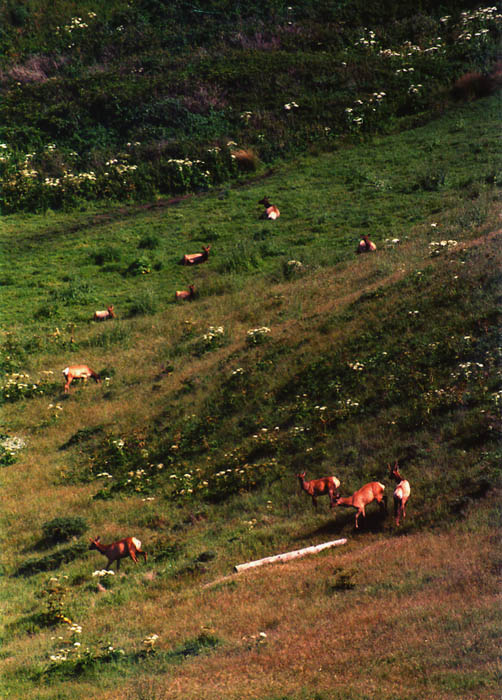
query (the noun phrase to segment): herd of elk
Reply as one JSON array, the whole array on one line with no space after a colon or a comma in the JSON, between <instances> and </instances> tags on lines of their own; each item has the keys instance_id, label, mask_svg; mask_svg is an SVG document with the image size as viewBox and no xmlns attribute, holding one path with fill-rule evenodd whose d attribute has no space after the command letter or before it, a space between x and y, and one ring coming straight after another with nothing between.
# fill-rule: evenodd
<instances>
[{"instance_id":1,"label":"herd of elk","mask_svg":"<svg viewBox=\"0 0 502 700\"><path fill-rule=\"evenodd\" d=\"M99 537L94 538L90 538L90 550L95 549L108 558L107 565L107 569L110 569L112 562L117 561L117 572L120 568L120 560L129 556L136 565L137 562L137 554L143 555L146 564L147 558L146 552L141 550L141 541L134 537L128 537L108 545L101 544Z\"/></svg>"},{"instance_id":2,"label":"herd of elk","mask_svg":"<svg viewBox=\"0 0 502 700\"><path fill-rule=\"evenodd\" d=\"M335 504L335 499L338 495L338 490L341 482L334 476L328 476L308 481L304 480L307 473L303 472L297 475L301 488L312 497L313 506L317 509L317 497L323 495L329 495L330 503L330 508L333 508Z\"/></svg>"},{"instance_id":3,"label":"herd of elk","mask_svg":"<svg viewBox=\"0 0 502 700\"><path fill-rule=\"evenodd\" d=\"M203 246L202 252L193 254L185 254L178 263L184 265L191 265L200 264L208 260L211 246Z\"/></svg>"},{"instance_id":4,"label":"herd of elk","mask_svg":"<svg viewBox=\"0 0 502 700\"><path fill-rule=\"evenodd\" d=\"M404 520L406 516L406 512L405 507L411 492L410 485L408 481L402 478L398 470L398 464L396 460L394 467L389 466L388 464L390 476L395 480L397 484L395 488L393 496L394 502L394 513L396 520L396 526L399 526L401 519Z\"/></svg>"},{"instance_id":5,"label":"herd of elk","mask_svg":"<svg viewBox=\"0 0 502 700\"><path fill-rule=\"evenodd\" d=\"M194 285L190 285L188 290L176 291L175 294L175 301L184 301L186 300L191 301L195 296L195 289Z\"/></svg>"},{"instance_id":6,"label":"herd of elk","mask_svg":"<svg viewBox=\"0 0 502 700\"><path fill-rule=\"evenodd\" d=\"M102 321L110 319L115 318L114 307L113 305L109 305L106 310L101 310L95 311L94 316L94 321Z\"/></svg>"},{"instance_id":7,"label":"herd of elk","mask_svg":"<svg viewBox=\"0 0 502 700\"><path fill-rule=\"evenodd\" d=\"M98 383L102 382L99 375L86 365L74 365L68 367L63 370L63 374L66 380L64 387L64 392L68 393L71 382L77 378L83 378L85 383L90 376Z\"/></svg>"},{"instance_id":8,"label":"herd of elk","mask_svg":"<svg viewBox=\"0 0 502 700\"><path fill-rule=\"evenodd\" d=\"M297 475L301 489L311 496L314 508L317 509L317 500L319 496L328 495L330 502L330 508L337 506L351 507L356 509L355 526L357 530L359 515L366 516L365 507L375 500L381 507L386 510L385 493L385 485L376 481L368 483L348 497L342 497L339 492L340 480L334 476L327 476L307 481L305 471ZM97 537L90 540L89 550L95 549L107 558L107 569L116 561L117 572L120 567L120 559L130 557L136 565L139 554L147 561L147 553L142 550L140 540L134 537L128 537L105 546ZM410 484L400 476L397 461L393 467L389 466L389 474L397 483L394 493L394 511L397 527L406 516L405 507L410 494ZM78 377L87 380L90 376L99 384L101 380L99 375L86 365L72 365L63 370L66 381L63 390L68 393L71 382ZM202 252L184 255L178 263L182 265L196 265L208 261L211 245L202 247ZM275 220L281 216L277 206L271 204L268 197L264 197L258 202L265 208L261 215L262 219ZM115 318L114 306L110 305L104 310L94 311L94 321L102 321ZM357 254L376 251L376 245L364 234L357 248ZM187 290L175 292L175 301L192 300L195 296L195 288L192 283Z\"/></svg>"},{"instance_id":9,"label":"herd of elk","mask_svg":"<svg viewBox=\"0 0 502 700\"><path fill-rule=\"evenodd\" d=\"M387 507L385 499L385 485L377 481L369 482L354 492L352 496L344 497L340 496L339 491L340 481L334 476L324 477L307 481L305 479L305 471L297 475L301 488L312 497L313 506L317 509L317 497L321 495L329 495L330 501L330 507L339 506L351 507L356 509L355 526L357 530L360 515L366 516L365 507L375 500L380 506L381 510L386 511ZM397 483L394 493L394 512L397 527L406 518L406 512L405 507L410 494L410 486L408 481L402 478L398 470L397 460L393 468L388 464L390 475Z\"/></svg>"},{"instance_id":10,"label":"herd of elk","mask_svg":"<svg viewBox=\"0 0 502 700\"><path fill-rule=\"evenodd\" d=\"M363 236L358 245L356 252L358 254L369 252L375 252L377 248L376 247L375 243L371 241L368 235L363 235Z\"/></svg>"},{"instance_id":11,"label":"herd of elk","mask_svg":"<svg viewBox=\"0 0 502 700\"><path fill-rule=\"evenodd\" d=\"M264 197L263 199L259 200L258 204L262 204L265 208L261 216L262 219L273 220L279 219L280 212L276 205L271 205L268 197Z\"/></svg>"}]
</instances>

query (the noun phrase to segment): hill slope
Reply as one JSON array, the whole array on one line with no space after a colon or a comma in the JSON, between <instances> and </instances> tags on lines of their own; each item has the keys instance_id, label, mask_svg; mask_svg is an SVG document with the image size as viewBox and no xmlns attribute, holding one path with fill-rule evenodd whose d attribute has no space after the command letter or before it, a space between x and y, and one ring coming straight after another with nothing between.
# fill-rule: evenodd
<instances>
[{"instance_id":1,"label":"hill slope","mask_svg":"<svg viewBox=\"0 0 502 700\"><path fill-rule=\"evenodd\" d=\"M455 110L428 126L315 158L305 155L260 179L170 204L3 219L5 324L2 341L3 399L3 594L8 601L4 653L4 697L126 698L341 698L496 697L498 563L495 536L500 438L500 260L498 96ZM304 469L310 478L335 473L346 496L370 479L386 483L389 514L371 504L356 533L352 511L329 512L322 498L315 513L308 496L298 492L296 473ZM87 533L108 542L131 534L140 538L149 556L147 565L123 562L125 576L93 575L106 562L95 552L86 554ZM236 563L340 537L348 536L348 546L321 556L232 577ZM406 521L397 531L391 516L393 487L386 466L396 460L413 487ZM102 374L102 385L73 386L65 396L60 372L66 365L85 362ZM208 263L189 270L176 264L182 254L212 244ZM276 222L261 221L256 203L266 191L282 213ZM376 255L354 255L361 234L369 232L379 246ZM174 304L174 291L193 282L199 295L191 304ZM114 302L117 320L94 324L93 311Z\"/></svg>"}]
</instances>

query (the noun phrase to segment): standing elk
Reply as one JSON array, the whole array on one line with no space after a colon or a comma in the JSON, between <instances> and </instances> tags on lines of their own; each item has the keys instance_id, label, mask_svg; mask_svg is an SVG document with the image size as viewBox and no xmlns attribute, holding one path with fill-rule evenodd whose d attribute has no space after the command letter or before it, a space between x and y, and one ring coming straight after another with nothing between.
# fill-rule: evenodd
<instances>
[{"instance_id":1,"label":"standing elk","mask_svg":"<svg viewBox=\"0 0 502 700\"><path fill-rule=\"evenodd\" d=\"M175 292L175 300L178 301L182 301L187 300L191 301L195 296L195 289L194 284L190 285L188 290L178 291Z\"/></svg>"},{"instance_id":2,"label":"standing elk","mask_svg":"<svg viewBox=\"0 0 502 700\"><path fill-rule=\"evenodd\" d=\"M301 488L312 497L313 506L317 509L317 497L321 495L329 495L330 503L330 508L333 508L335 504L335 499L338 495L338 490L341 482L334 475L308 481L304 480L307 473L303 472L297 475Z\"/></svg>"},{"instance_id":3,"label":"standing elk","mask_svg":"<svg viewBox=\"0 0 502 700\"><path fill-rule=\"evenodd\" d=\"M377 248L375 244L370 240L368 235L364 235L360 241L356 250L356 253L359 254L367 252L375 252Z\"/></svg>"},{"instance_id":4,"label":"standing elk","mask_svg":"<svg viewBox=\"0 0 502 700\"><path fill-rule=\"evenodd\" d=\"M94 321L102 321L110 319L115 318L114 307L113 305L109 305L106 310L101 310L95 311L94 316Z\"/></svg>"},{"instance_id":5,"label":"standing elk","mask_svg":"<svg viewBox=\"0 0 502 700\"><path fill-rule=\"evenodd\" d=\"M107 569L110 569L112 562L117 561L117 572L120 568L120 560L128 556L132 559L135 564L137 563L137 555L140 554L144 557L145 564L147 560L147 553L141 550L141 541L134 537L128 537L114 543L107 545L102 544L97 536L95 539L90 538L90 543L89 550L95 549L108 558Z\"/></svg>"},{"instance_id":6,"label":"standing elk","mask_svg":"<svg viewBox=\"0 0 502 700\"><path fill-rule=\"evenodd\" d=\"M390 476L395 479L397 485L394 491L393 497L394 499L394 513L396 520L396 526L399 526L401 519L404 520L406 516L406 512L405 507L410 495L411 490L409 482L402 478L398 470L398 464L396 460L394 467L389 466L388 464Z\"/></svg>"},{"instance_id":7,"label":"standing elk","mask_svg":"<svg viewBox=\"0 0 502 700\"><path fill-rule=\"evenodd\" d=\"M385 509L386 505L384 498L385 485L375 481L365 485L349 497L338 497L336 500L336 506L346 506L356 508L357 512L355 516L355 527L358 528L358 519L361 514L365 518L365 507L374 500L378 502L381 508Z\"/></svg>"},{"instance_id":8,"label":"standing elk","mask_svg":"<svg viewBox=\"0 0 502 700\"><path fill-rule=\"evenodd\" d=\"M261 216L262 219L273 220L279 219L280 212L276 205L271 205L268 197L265 197L257 203L264 205L265 209Z\"/></svg>"},{"instance_id":9,"label":"standing elk","mask_svg":"<svg viewBox=\"0 0 502 700\"><path fill-rule=\"evenodd\" d=\"M98 384L102 382L98 374L92 370L89 366L85 365L75 365L67 367L63 370L63 374L66 378L66 382L64 386L64 392L68 393L71 382L76 378L83 378L85 383L89 377L92 377Z\"/></svg>"},{"instance_id":10,"label":"standing elk","mask_svg":"<svg viewBox=\"0 0 502 700\"><path fill-rule=\"evenodd\" d=\"M179 264L184 265L191 265L200 264L208 260L210 250L211 246L203 246L202 252L194 254L185 254L179 262Z\"/></svg>"}]
</instances>

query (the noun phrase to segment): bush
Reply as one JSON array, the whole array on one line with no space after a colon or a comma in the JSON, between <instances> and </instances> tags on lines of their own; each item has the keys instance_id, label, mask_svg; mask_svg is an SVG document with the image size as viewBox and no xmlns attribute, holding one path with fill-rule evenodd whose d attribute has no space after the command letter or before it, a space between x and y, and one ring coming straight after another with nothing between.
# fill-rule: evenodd
<instances>
[{"instance_id":1,"label":"bush","mask_svg":"<svg viewBox=\"0 0 502 700\"><path fill-rule=\"evenodd\" d=\"M79 516L75 517L68 516L66 517L58 517L50 521L43 524L42 529L44 539L49 543L58 543L67 541L73 537L82 535L88 530L88 526L84 519Z\"/></svg>"}]
</instances>

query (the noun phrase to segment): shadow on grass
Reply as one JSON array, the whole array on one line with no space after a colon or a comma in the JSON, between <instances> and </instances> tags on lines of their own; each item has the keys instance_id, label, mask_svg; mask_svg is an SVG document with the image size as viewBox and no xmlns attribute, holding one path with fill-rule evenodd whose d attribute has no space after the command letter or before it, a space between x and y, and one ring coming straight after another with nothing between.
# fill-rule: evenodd
<instances>
[{"instance_id":1,"label":"shadow on grass","mask_svg":"<svg viewBox=\"0 0 502 700\"><path fill-rule=\"evenodd\" d=\"M82 556L87 553L88 547L85 542L80 542L60 549L43 557L37 559L33 559L22 564L17 568L13 574L14 577L27 577L39 573L53 570L59 568L62 564L70 562Z\"/></svg>"},{"instance_id":2,"label":"shadow on grass","mask_svg":"<svg viewBox=\"0 0 502 700\"><path fill-rule=\"evenodd\" d=\"M341 537L350 534L358 534L368 532L375 533L379 533L385 530L385 526L388 516L386 513L377 511L373 513L367 513L365 518L361 516L358 521L359 527L355 529L355 512L338 513L336 517L333 515L330 520L318 527L302 534L301 538L296 539L302 539L322 536L330 539L334 537Z\"/></svg>"}]
</instances>

